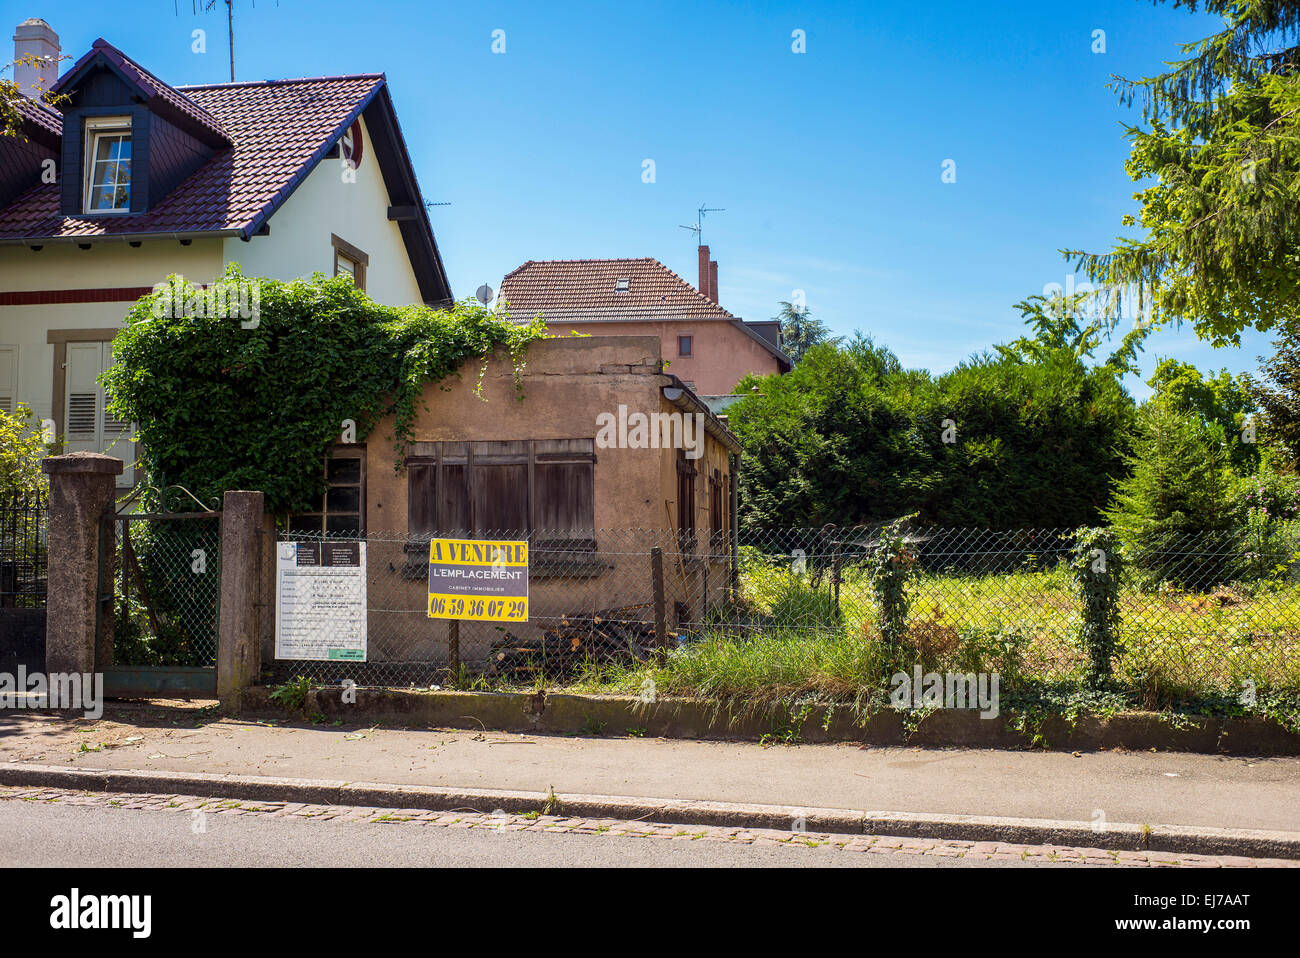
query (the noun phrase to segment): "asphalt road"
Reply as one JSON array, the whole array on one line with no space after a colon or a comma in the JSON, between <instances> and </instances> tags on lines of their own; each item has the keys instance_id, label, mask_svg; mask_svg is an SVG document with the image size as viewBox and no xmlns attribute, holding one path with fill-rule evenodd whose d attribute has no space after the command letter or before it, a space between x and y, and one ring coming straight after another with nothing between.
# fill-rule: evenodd
<instances>
[{"instance_id":1,"label":"asphalt road","mask_svg":"<svg viewBox=\"0 0 1300 958\"><path fill-rule=\"evenodd\" d=\"M417 827L229 815L207 815L202 833L194 833L189 814L122 808L84 807L5 800L0 803L0 867L209 867L214 866L335 867L567 867L955 867L1021 865L1017 862L976 862L907 854L854 854L827 847L780 847L595 835Z\"/></svg>"}]
</instances>

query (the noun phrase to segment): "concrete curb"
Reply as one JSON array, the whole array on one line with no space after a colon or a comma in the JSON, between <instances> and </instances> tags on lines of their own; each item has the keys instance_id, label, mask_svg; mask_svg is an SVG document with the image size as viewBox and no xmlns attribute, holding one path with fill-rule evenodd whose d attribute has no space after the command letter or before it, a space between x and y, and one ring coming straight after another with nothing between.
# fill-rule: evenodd
<instances>
[{"instance_id":1,"label":"concrete curb","mask_svg":"<svg viewBox=\"0 0 1300 958\"><path fill-rule=\"evenodd\" d=\"M1012 713L984 720L976 710L939 709L926 716L909 732L902 713L886 709L860 725L847 710L816 707L796 718L781 710L771 715L729 714L708 701L673 697L646 703L635 697L597 695L354 689L355 702L344 702L341 686L309 690L305 711L348 722L384 720L404 725L549 733L624 734L632 728L649 737L754 740L795 727L804 743L851 742L880 746L972 747L1001 749L1042 747L1066 751L1123 748L1136 751L1149 749L1235 755L1300 755L1300 736L1263 717L1221 718L1198 716L1180 717L1176 723L1160 712L1129 712L1108 717L1084 715L1071 724L1063 716L1047 715L1035 732L1016 730ZM244 692L244 714L294 715L271 701L269 688L255 687Z\"/></svg>"},{"instance_id":2,"label":"concrete curb","mask_svg":"<svg viewBox=\"0 0 1300 958\"><path fill-rule=\"evenodd\" d=\"M790 830L800 821L803 831L858 835L865 834L987 842L1265 858L1300 859L1300 833L1244 829L1110 823L1100 832L1088 823L1065 821L678 800L646 799L587 794L558 796L562 814L573 817L655 821L659 823ZM55 788L118 793L141 793L318 804L490 813L498 809L515 814L540 810L549 795L531 791L415 786L258 776L131 770L72 769L43 765L11 764L0 767L0 785Z\"/></svg>"}]
</instances>

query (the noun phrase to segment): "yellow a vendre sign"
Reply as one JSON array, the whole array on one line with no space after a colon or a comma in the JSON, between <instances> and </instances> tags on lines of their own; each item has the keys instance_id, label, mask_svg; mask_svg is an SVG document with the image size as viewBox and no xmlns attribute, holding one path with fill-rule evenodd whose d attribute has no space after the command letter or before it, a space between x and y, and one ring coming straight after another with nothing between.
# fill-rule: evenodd
<instances>
[{"instance_id":1,"label":"yellow a vendre sign","mask_svg":"<svg viewBox=\"0 0 1300 958\"><path fill-rule=\"evenodd\" d=\"M528 618L528 543L524 541L453 539L432 539L430 545L428 591L428 618L482 621L525 622Z\"/></svg>"}]
</instances>

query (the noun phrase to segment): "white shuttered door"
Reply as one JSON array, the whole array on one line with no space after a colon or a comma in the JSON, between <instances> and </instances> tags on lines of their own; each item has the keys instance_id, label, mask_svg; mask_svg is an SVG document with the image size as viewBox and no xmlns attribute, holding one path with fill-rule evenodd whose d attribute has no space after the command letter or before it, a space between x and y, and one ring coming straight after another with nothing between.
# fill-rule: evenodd
<instances>
[{"instance_id":1,"label":"white shuttered door","mask_svg":"<svg viewBox=\"0 0 1300 958\"><path fill-rule=\"evenodd\" d=\"M66 402L64 412L65 451L70 452L82 451L103 452L121 458L125 464L124 474L118 479L118 485L133 485L134 445L129 442L131 431L129 425L117 421L107 407L107 397L97 378L113 363L111 343L91 343L68 343L66 362Z\"/></svg>"},{"instance_id":2,"label":"white shuttered door","mask_svg":"<svg viewBox=\"0 0 1300 958\"><path fill-rule=\"evenodd\" d=\"M7 413L12 414L16 411L17 401L17 347L11 346L0 346L0 409Z\"/></svg>"}]
</instances>

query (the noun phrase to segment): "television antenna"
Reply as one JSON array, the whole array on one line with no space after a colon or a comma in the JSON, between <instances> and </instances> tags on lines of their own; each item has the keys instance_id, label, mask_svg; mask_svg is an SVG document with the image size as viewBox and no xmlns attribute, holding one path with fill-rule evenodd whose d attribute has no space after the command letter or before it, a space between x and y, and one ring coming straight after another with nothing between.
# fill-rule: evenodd
<instances>
[{"instance_id":1,"label":"television antenna","mask_svg":"<svg viewBox=\"0 0 1300 958\"><path fill-rule=\"evenodd\" d=\"M235 82L234 55L233 6L234 0L191 0L192 14L196 15L203 13L211 12L219 3L223 3L227 8L230 78L231 83ZM174 0L174 12L179 16L178 0ZM257 0L253 0L254 7ZM279 0L275 0L277 7Z\"/></svg>"},{"instance_id":2,"label":"television antenna","mask_svg":"<svg viewBox=\"0 0 1300 958\"><path fill-rule=\"evenodd\" d=\"M695 225L684 225L679 227L695 234L697 245L702 245L702 226L704 218L708 213L725 211L725 208L708 208L705 204L701 204L697 211L697 221Z\"/></svg>"}]
</instances>

